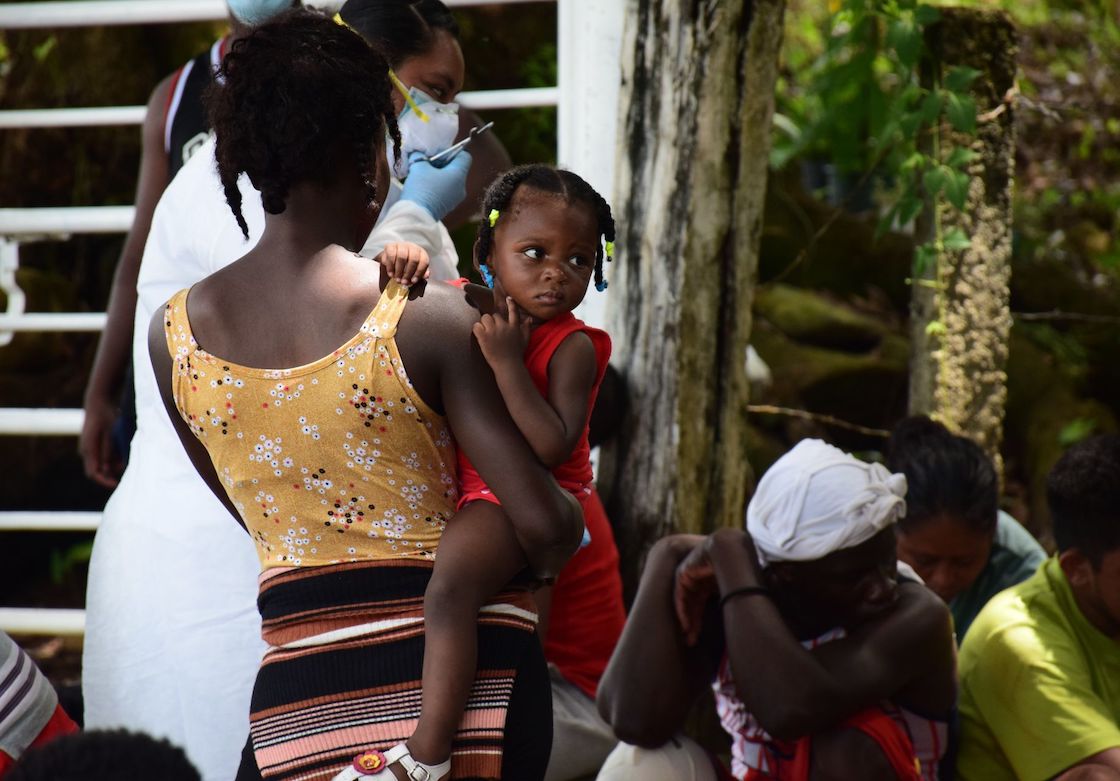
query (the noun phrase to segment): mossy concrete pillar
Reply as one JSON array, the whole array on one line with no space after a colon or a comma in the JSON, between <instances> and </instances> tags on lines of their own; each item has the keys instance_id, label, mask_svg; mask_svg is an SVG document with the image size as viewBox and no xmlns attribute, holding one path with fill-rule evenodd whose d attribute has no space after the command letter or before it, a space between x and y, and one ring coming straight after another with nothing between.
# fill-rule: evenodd
<instances>
[{"instance_id":1,"label":"mossy concrete pillar","mask_svg":"<svg viewBox=\"0 0 1120 781\"><path fill-rule=\"evenodd\" d=\"M967 66L981 72L970 88L978 115L975 135L956 132L946 124L940 128L939 154L945 161L956 147L967 146L976 154L968 168L971 177L966 206L961 211L942 201L935 206L942 237L959 227L972 243L964 250L942 249L937 263L914 285L911 311L912 353L910 393L910 412L930 414L956 432L972 437L1001 465L999 454L1007 392L1006 371L1010 333L1009 286L1011 269L1012 199L1015 142L1011 99L1016 70L1016 32L1006 13L962 8L941 8L941 20L930 28L927 39L935 66L943 73L953 66Z\"/></svg>"}]
</instances>

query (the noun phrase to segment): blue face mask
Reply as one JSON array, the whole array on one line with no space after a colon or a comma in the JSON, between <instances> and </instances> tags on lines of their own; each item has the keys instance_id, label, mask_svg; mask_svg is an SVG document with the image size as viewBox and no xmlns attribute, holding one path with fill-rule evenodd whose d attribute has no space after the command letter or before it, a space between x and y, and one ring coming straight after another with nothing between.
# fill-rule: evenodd
<instances>
[{"instance_id":1,"label":"blue face mask","mask_svg":"<svg viewBox=\"0 0 1120 781\"><path fill-rule=\"evenodd\" d=\"M293 5L293 0L227 0L227 6L235 18L242 23L253 26L263 24L284 11L290 9Z\"/></svg>"}]
</instances>

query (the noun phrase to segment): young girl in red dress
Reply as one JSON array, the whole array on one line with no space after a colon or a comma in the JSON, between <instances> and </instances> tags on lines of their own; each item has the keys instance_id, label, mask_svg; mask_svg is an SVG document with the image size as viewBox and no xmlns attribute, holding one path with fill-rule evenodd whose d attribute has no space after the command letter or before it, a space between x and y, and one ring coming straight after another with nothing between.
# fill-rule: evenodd
<instances>
[{"instance_id":1,"label":"young girl in red dress","mask_svg":"<svg viewBox=\"0 0 1120 781\"><path fill-rule=\"evenodd\" d=\"M594 277L597 290L605 290L601 264L613 254L614 224L608 203L577 174L538 164L512 168L491 185L483 200L483 218L475 245L475 263L487 286L459 283L470 301L482 314L473 332L512 417L539 460L550 469L554 478L582 505L591 494L592 472L589 460L588 421L610 354L610 339L604 331L588 326L572 315ZM527 567L523 550L534 542L512 523L470 462L459 453L460 508L443 533L434 572L425 594L425 646L421 714L416 730L407 743L410 758L397 763L398 751L386 752L390 766L365 777L406 779L405 770L424 770L416 777L438 781L452 777L449 760L454 736L457 752L465 735L456 733L475 680L477 616L481 605ZM542 753L541 773L548 761L547 741L524 750ZM557 572L534 572L535 577L552 578Z\"/></svg>"}]
</instances>

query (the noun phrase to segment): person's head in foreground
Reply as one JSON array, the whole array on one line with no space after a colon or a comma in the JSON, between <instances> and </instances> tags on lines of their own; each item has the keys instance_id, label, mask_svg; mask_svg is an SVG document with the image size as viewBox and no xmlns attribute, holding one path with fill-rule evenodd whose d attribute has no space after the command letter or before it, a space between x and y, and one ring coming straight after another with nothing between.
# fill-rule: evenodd
<instances>
[{"instance_id":1,"label":"person's head in foreground","mask_svg":"<svg viewBox=\"0 0 1120 781\"><path fill-rule=\"evenodd\" d=\"M201 781L200 775L181 749L164 740L159 740L146 734L121 730L98 731L94 730L60 737L41 747L29 750L4 777L6 781L127 781L155 780L164 781Z\"/></svg>"},{"instance_id":2,"label":"person's head in foreground","mask_svg":"<svg viewBox=\"0 0 1120 781\"><path fill-rule=\"evenodd\" d=\"M1059 563L1079 608L1089 622L1108 637L1120 643L1120 435L1111 434L1093 437L1071 447L1058 461L1048 477L1047 494Z\"/></svg>"},{"instance_id":3,"label":"person's head in foreground","mask_svg":"<svg viewBox=\"0 0 1120 781\"><path fill-rule=\"evenodd\" d=\"M853 627L890 609L897 598L897 561L895 551L895 524L907 511L905 476L888 472L881 464L865 463L823 441L803 440L774 464L761 479L747 510L747 528L764 569L763 577L782 613L803 632L817 633L836 626Z\"/></svg>"},{"instance_id":4,"label":"person's head in foreground","mask_svg":"<svg viewBox=\"0 0 1120 781\"><path fill-rule=\"evenodd\" d=\"M357 249L369 234L389 183L384 147L386 129L393 142L400 144L386 60L354 31L315 11L297 8L258 28L234 43L220 67L221 82L212 86L206 98L215 134L217 166L226 197L244 234L248 237L237 180L243 171L260 193L266 214L283 215L290 197L321 199L323 207L334 210L339 220L355 223L351 249Z\"/></svg>"},{"instance_id":5,"label":"person's head in foreground","mask_svg":"<svg viewBox=\"0 0 1120 781\"><path fill-rule=\"evenodd\" d=\"M948 603L971 586L988 562L996 532L998 508L998 481L993 462L976 443L964 437L953 435L943 425L924 416L915 416L902 420L891 433L886 462L888 469L905 474L907 482L907 513L898 523L898 557L916 570L928 587Z\"/></svg>"}]
</instances>

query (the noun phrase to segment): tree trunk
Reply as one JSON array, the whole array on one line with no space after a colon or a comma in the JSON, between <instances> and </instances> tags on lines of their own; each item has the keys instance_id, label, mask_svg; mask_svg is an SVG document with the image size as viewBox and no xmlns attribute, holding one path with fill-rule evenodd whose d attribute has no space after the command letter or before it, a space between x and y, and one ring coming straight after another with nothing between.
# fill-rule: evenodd
<instances>
[{"instance_id":1,"label":"tree trunk","mask_svg":"<svg viewBox=\"0 0 1120 781\"><path fill-rule=\"evenodd\" d=\"M615 478L610 505L632 575L641 551L666 531L706 532L721 526L741 524L750 476L744 446L748 392L745 367L768 159L784 0L630 0L622 47L623 79L615 203L620 229L609 316L620 368L628 380L631 405L614 453Z\"/></svg>"},{"instance_id":2,"label":"tree trunk","mask_svg":"<svg viewBox=\"0 0 1120 781\"><path fill-rule=\"evenodd\" d=\"M910 412L931 414L952 430L975 439L1001 465L999 453L1007 392L1006 369L1011 322L1009 307L1012 208L1011 197L1014 169L1014 133L1009 95L1016 74L1016 32L1006 13L941 7L941 20L931 29L928 39L935 63L943 72L952 66L969 66L982 72L970 88L980 116L975 137L942 128L940 151L945 159L955 146L969 146L977 156L968 168L972 177L965 209L961 212L944 203L937 205L942 237L956 226L971 239L971 247L962 251L943 250L936 269L930 269L929 286L915 285L911 308L912 356ZM941 324L930 331L932 321Z\"/></svg>"}]
</instances>

